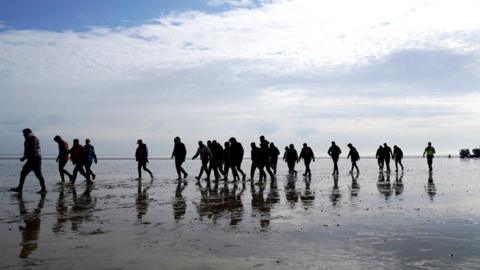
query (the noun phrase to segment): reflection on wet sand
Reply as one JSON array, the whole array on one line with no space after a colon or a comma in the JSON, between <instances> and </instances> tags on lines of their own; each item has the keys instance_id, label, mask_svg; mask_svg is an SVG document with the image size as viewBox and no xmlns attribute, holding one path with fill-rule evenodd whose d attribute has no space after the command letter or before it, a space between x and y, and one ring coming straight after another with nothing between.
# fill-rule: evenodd
<instances>
[{"instance_id":1,"label":"reflection on wet sand","mask_svg":"<svg viewBox=\"0 0 480 270\"><path fill-rule=\"evenodd\" d=\"M54 224L53 229L52 227L53 232L57 233L65 231L64 230L64 226L68 220L68 206L66 205L65 198L65 189L63 184L62 184L59 189L59 194L56 206L57 220L56 224Z\"/></svg>"},{"instance_id":2,"label":"reflection on wet sand","mask_svg":"<svg viewBox=\"0 0 480 270\"><path fill-rule=\"evenodd\" d=\"M38 245L37 241L38 241L40 231L41 219L41 211L43 207L45 200L45 195L42 195L40 198L36 208L30 212L26 209L22 194L16 195L18 201L19 211L25 225L18 228L22 231L22 236L21 249L19 257L22 258L28 258L32 252L36 250Z\"/></svg>"},{"instance_id":3,"label":"reflection on wet sand","mask_svg":"<svg viewBox=\"0 0 480 270\"><path fill-rule=\"evenodd\" d=\"M379 172L378 180L377 184L377 188L380 193L385 196L385 200L388 200L392 195L393 194L392 187L390 180L390 172L386 172L385 174L382 170L382 172Z\"/></svg>"},{"instance_id":4,"label":"reflection on wet sand","mask_svg":"<svg viewBox=\"0 0 480 270\"><path fill-rule=\"evenodd\" d=\"M137 212L137 219L140 221L147 212L148 206L148 191L152 186L153 182L153 178L146 187L145 187L142 192L142 181L140 178L138 181L137 192L137 194L135 202L135 204Z\"/></svg>"},{"instance_id":5,"label":"reflection on wet sand","mask_svg":"<svg viewBox=\"0 0 480 270\"><path fill-rule=\"evenodd\" d=\"M96 198L94 201L91 196L92 186L86 186L85 191L78 198L75 186L72 186L72 197L73 205L70 212L70 219L73 231L77 231L79 225L86 221L90 220L92 218L92 214L96 204Z\"/></svg>"},{"instance_id":6,"label":"reflection on wet sand","mask_svg":"<svg viewBox=\"0 0 480 270\"><path fill-rule=\"evenodd\" d=\"M173 209L174 219L177 221L183 218L186 212L186 208L187 206L185 198L182 194L183 190L187 187L187 182L182 181L178 181L178 183L175 192L175 197L173 201Z\"/></svg>"},{"instance_id":7,"label":"reflection on wet sand","mask_svg":"<svg viewBox=\"0 0 480 270\"><path fill-rule=\"evenodd\" d=\"M349 175L351 175L352 183L351 181L350 196L353 197L357 197L359 193L360 187L357 180L358 180L359 175L358 171L356 174L352 173Z\"/></svg>"},{"instance_id":8,"label":"reflection on wet sand","mask_svg":"<svg viewBox=\"0 0 480 270\"><path fill-rule=\"evenodd\" d=\"M315 199L315 192L312 191L310 185L311 187L311 178L305 178L305 188L304 192L300 195L300 198L302 202L304 209L308 209L312 206Z\"/></svg>"},{"instance_id":9,"label":"reflection on wet sand","mask_svg":"<svg viewBox=\"0 0 480 270\"><path fill-rule=\"evenodd\" d=\"M285 192L286 198L292 208L294 208L296 203L298 202L299 196L297 191L296 190L296 177L295 177L292 175L288 175L287 178L287 182L285 186Z\"/></svg>"},{"instance_id":10,"label":"reflection on wet sand","mask_svg":"<svg viewBox=\"0 0 480 270\"><path fill-rule=\"evenodd\" d=\"M402 194L404 189L404 185L402 180L404 175L403 170L400 174L400 176L398 172L396 172L396 180L394 184L395 195L397 196Z\"/></svg>"},{"instance_id":11,"label":"reflection on wet sand","mask_svg":"<svg viewBox=\"0 0 480 270\"><path fill-rule=\"evenodd\" d=\"M431 171L429 174L428 180L428 184L426 188L426 191L432 202L437 192L435 184L433 179L433 175Z\"/></svg>"},{"instance_id":12,"label":"reflection on wet sand","mask_svg":"<svg viewBox=\"0 0 480 270\"><path fill-rule=\"evenodd\" d=\"M341 197L342 196L338 186L338 175L336 174L333 175L334 184L332 188L332 190L329 197L331 202L332 202L332 206L336 206L339 201L340 201Z\"/></svg>"},{"instance_id":13,"label":"reflection on wet sand","mask_svg":"<svg viewBox=\"0 0 480 270\"><path fill-rule=\"evenodd\" d=\"M253 217L257 217L259 218L261 227L268 227L270 224L270 210L271 212L270 204L265 200L264 196L265 184L260 184L258 187L258 191L255 186L257 186L252 181L250 186L251 190L251 195L252 199L251 203L252 209L252 215Z\"/></svg>"}]
</instances>

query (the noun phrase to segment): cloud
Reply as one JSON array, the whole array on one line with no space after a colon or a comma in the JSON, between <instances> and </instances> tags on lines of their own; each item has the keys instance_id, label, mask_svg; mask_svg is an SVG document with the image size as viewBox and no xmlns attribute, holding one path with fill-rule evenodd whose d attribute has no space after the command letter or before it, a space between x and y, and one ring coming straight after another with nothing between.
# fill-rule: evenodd
<instances>
[{"instance_id":1,"label":"cloud","mask_svg":"<svg viewBox=\"0 0 480 270\"><path fill-rule=\"evenodd\" d=\"M372 0L355 3L348 1L262 1L252 8L233 8L221 13L206 13L195 11L169 14L143 25L115 28L96 27L80 32L67 31L61 32L10 29L0 32L1 138L9 138L28 125L45 137L61 133L68 138L90 136L101 142L107 154L130 154L128 146L117 147L140 137L152 141L152 154L167 155L170 150L172 137L179 135L192 145L200 138L228 138L234 134L248 143L261 132L283 143L308 139L319 145L337 136L346 140L357 136L369 148L368 139L374 145L390 136L408 144L412 136L430 136L446 142L452 129L457 128L480 131L474 124L480 113L476 107L478 103L480 23L477 18L478 3L474 1L438 2L405 1L393 3ZM20 144L9 146L8 152L19 152ZM464 141L472 143L477 139L465 133ZM453 142L443 147L455 149L457 145Z\"/></svg>"},{"instance_id":2,"label":"cloud","mask_svg":"<svg viewBox=\"0 0 480 270\"><path fill-rule=\"evenodd\" d=\"M236 7L254 7L255 5L255 1L253 0L207 0L207 3L210 5L216 6L223 5L230 5Z\"/></svg>"}]
</instances>

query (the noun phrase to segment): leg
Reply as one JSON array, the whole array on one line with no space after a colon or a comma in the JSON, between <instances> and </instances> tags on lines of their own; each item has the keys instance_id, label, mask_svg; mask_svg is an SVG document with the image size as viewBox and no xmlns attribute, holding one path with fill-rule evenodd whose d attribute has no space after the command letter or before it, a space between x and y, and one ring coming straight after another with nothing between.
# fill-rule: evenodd
<instances>
[{"instance_id":1,"label":"leg","mask_svg":"<svg viewBox=\"0 0 480 270\"><path fill-rule=\"evenodd\" d=\"M402 171L404 170L404 169L401 159L398 160L398 161L401 167Z\"/></svg>"},{"instance_id":2,"label":"leg","mask_svg":"<svg viewBox=\"0 0 480 270\"><path fill-rule=\"evenodd\" d=\"M27 161L23 167L21 172L18 186L16 188L12 188L11 191L13 191L21 193L23 189L24 183L27 176L33 169L31 162L27 160Z\"/></svg>"},{"instance_id":3,"label":"leg","mask_svg":"<svg viewBox=\"0 0 480 270\"><path fill-rule=\"evenodd\" d=\"M143 164L142 168L147 172L148 172L152 179L153 177L153 175L151 171L146 167L146 163L144 164Z\"/></svg>"},{"instance_id":4,"label":"leg","mask_svg":"<svg viewBox=\"0 0 480 270\"><path fill-rule=\"evenodd\" d=\"M141 179L142 177L142 173L141 171L143 164L142 162L138 162L137 171L138 169L138 179Z\"/></svg>"},{"instance_id":5,"label":"leg","mask_svg":"<svg viewBox=\"0 0 480 270\"><path fill-rule=\"evenodd\" d=\"M36 165L33 170L35 175L38 179L40 183L41 187L41 191L39 192L46 192L45 181L41 171L41 162L39 161Z\"/></svg>"}]
</instances>

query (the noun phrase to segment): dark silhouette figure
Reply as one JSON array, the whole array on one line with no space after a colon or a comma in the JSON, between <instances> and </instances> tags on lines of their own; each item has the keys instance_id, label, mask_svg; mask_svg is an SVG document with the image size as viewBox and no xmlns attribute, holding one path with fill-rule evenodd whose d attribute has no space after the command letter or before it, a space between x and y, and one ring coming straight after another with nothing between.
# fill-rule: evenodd
<instances>
[{"instance_id":1,"label":"dark silhouette figure","mask_svg":"<svg viewBox=\"0 0 480 270\"><path fill-rule=\"evenodd\" d=\"M18 200L19 210L24 223L24 225L18 227L22 232L22 236L21 249L19 257L23 259L28 258L32 252L36 250L38 246L38 241L40 233L41 221L41 211L43 207L45 200L45 195L46 194L42 193L39 201L36 208L29 213L25 206L22 194L17 194L16 196Z\"/></svg>"},{"instance_id":2,"label":"dark silhouette figure","mask_svg":"<svg viewBox=\"0 0 480 270\"><path fill-rule=\"evenodd\" d=\"M84 171L85 157L84 150L83 146L79 144L79 140L78 139L74 139L72 148L70 150L70 156L72 164L74 164L74 168L72 174L73 176L70 182L72 184L74 184L79 173L83 176L84 176L87 181L88 186L89 185L93 184L90 179L89 175Z\"/></svg>"},{"instance_id":3,"label":"dark silhouette figure","mask_svg":"<svg viewBox=\"0 0 480 270\"><path fill-rule=\"evenodd\" d=\"M336 206L340 200L342 196L338 186L338 176L339 175L335 174L333 176L334 183L330 196L330 201L332 202L332 206Z\"/></svg>"},{"instance_id":4,"label":"dark silhouette figure","mask_svg":"<svg viewBox=\"0 0 480 270\"><path fill-rule=\"evenodd\" d=\"M432 202L437 192L435 184L433 178L433 174L431 173L429 173L428 182L428 186L427 184L426 191L430 199Z\"/></svg>"},{"instance_id":5,"label":"dark silhouette figure","mask_svg":"<svg viewBox=\"0 0 480 270\"><path fill-rule=\"evenodd\" d=\"M338 166L338 161L341 153L341 149L336 145L335 141L332 141L331 146L328 150L327 154L331 157L334 164L334 167L332 175L334 174L338 174L339 173Z\"/></svg>"},{"instance_id":6,"label":"dark silhouette figure","mask_svg":"<svg viewBox=\"0 0 480 270\"><path fill-rule=\"evenodd\" d=\"M400 176L398 172L396 172L396 180L394 185L395 195L401 195L403 192L404 187L402 179L403 179L403 170L400 174Z\"/></svg>"},{"instance_id":7,"label":"dark silhouette figure","mask_svg":"<svg viewBox=\"0 0 480 270\"><path fill-rule=\"evenodd\" d=\"M265 169L268 173L271 179L273 179L274 175L271 169L270 155L269 142L265 139L264 135L260 136L260 165L259 163L260 169L260 179L266 180L266 174L264 170Z\"/></svg>"},{"instance_id":8,"label":"dark silhouette figure","mask_svg":"<svg viewBox=\"0 0 480 270\"><path fill-rule=\"evenodd\" d=\"M353 172L354 167L357 171L358 174L359 172L359 170L357 165L357 161L360 160L360 156L358 152L354 146L350 143L346 146L348 146L350 150L349 151L347 158L350 158L351 160L352 166L350 172Z\"/></svg>"},{"instance_id":9,"label":"dark silhouette figure","mask_svg":"<svg viewBox=\"0 0 480 270\"><path fill-rule=\"evenodd\" d=\"M383 171L385 158L384 157L384 151L382 146L381 144L377 150L376 154L376 158L379 166L379 171Z\"/></svg>"},{"instance_id":10,"label":"dark silhouette figure","mask_svg":"<svg viewBox=\"0 0 480 270\"><path fill-rule=\"evenodd\" d=\"M171 159L175 158L175 163L176 169L178 176L177 180L181 180L182 178L181 173L183 173L183 180L184 178L185 180L188 175L182 167L183 161L184 163L186 158L187 152L185 146L181 141L179 137L175 137L174 142L174 148L172 154Z\"/></svg>"},{"instance_id":11,"label":"dark silhouette figure","mask_svg":"<svg viewBox=\"0 0 480 270\"><path fill-rule=\"evenodd\" d=\"M228 173L230 169L231 171L235 181L239 180L239 176L235 168L234 163L234 156L232 155L232 151L231 146L229 142L225 142L224 145L225 146L223 154L224 158L224 180L227 181L228 179Z\"/></svg>"},{"instance_id":12,"label":"dark silhouette figure","mask_svg":"<svg viewBox=\"0 0 480 270\"><path fill-rule=\"evenodd\" d=\"M138 176L137 180L143 179L142 178L142 169L149 173L149 174L152 180L153 179L153 175L151 171L147 168L147 163L149 163L148 156L148 149L146 144L140 139L138 139L137 144L137 148L135 152L135 156L138 166L137 165Z\"/></svg>"},{"instance_id":13,"label":"dark silhouette figure","mask_svg":"<svg viewBox=\"0 0 480 270\"><path fill-rule=\"evenodd\" d=\"M192 160L196 159L199 155L202 163L201 168L199 174L195 179L200 180L203 173L204 172L208 175L208 164L212 159L212 154L209 148L205 145L204 145L202 141L198 142L199 147L197 150L196 154L192 157Z\"/></svg>"},{"instance_id":14,"label":"dark silhouette figure","mask_svg":"<svg viewBox=\"0 0 480 270\"><path fill-rule=\"evenodd\" d=\"M255 170L258 169L260 170L261 157L260 148L259 149L253 141L251 144L251 160L252 160L250 173L250 177L253 183L255 172Z\"/></svg>"},{"instance_id":15,"label":"dark silhouette figure","mask_svg":"<svg viewBox=\"0 0 480 270\"><path fill-rule=\"evenodd\" d=\"M212 169L214 172L215 179L217 182L220 177L220 173L224 174L223 173L223 170L220 168L223 166L221 166L223 158L223 149L221 145L219 144L214 140L210 143L210 146L208 146L208 141L207 144L208 147L211 151L212 155L212 159L210 162L208 170L207 179L208 181L210 178L210 176Z\"/></svg>"},{"instance_id":16,"label":"dark silhouette figure","mask_svg":"<svg viewBox=\"0 0 480 270\"><path fill-rule=\"evenodd\" d=\"M136 209L137 211L137 219L140 221L147 212L148 206L148 191L151 187L153 183L153 178L150 182L148 186L146 186L142 191L142 184L141 179L138 179L137 196L135 202Z\"/></svg>"},{"instance_id":17,"label":"dark silhouette figure","mask_svg":"<svg viewBox=\"0 0 480 270\"><path fill-rule=\"evenodd\" d=\"M84 152L85 158L84 156L86 173L93 181L96 177L96 176L91 169L91 167L93 163L97 164L97 158L94 147L91 143L90 139L86 139L84 148Z\"/></svg>"},{"instance_id":18,"label":"dark silhouette figure","mask_svg":"<svg viewBox=\"0 0 480 270\"><path fill-rule=\"evenodd\" d=\"M313 161L314 163L315 161L315 159L313 151L306 143L304 143L298 159L297 164L302 159L304 160L305 168L305 172L302 176L311 177L310 163Z\"/></svg>"},{"instance_id":19,"label":"dark silhouette figure","mask_svg":"<svg viewBox=\"0 0 480 270\"><path fill-rule=\"evenodd\" d=\"M387 172L390 172L390 160L393 155L391 148L386 144L388 143L384 143L383 146L383 157L385 161L385 164L387 168Z\"/></svg>"},{"instance_id":20,"label":"dark silhouette figure","mask_svg":"<svg viewBox=\"0 0 480 270\"><path fill-rule=\"evenodd\" d=\"M403 172L404 168L402 163L403 155L403 151L396 145L394 145L393 152L393 158L395 161L396 172L397 170L398 172L398 165L400 165Z\"/></svg>"},{"instance_id":21,"label":"dark silhouette figure","mask_svg":"<svg viewBox=\"0 0 480 270\"><path fill-rule=\"evenodd\" d=\"M279 157L280 153L279 149L275 146L273 142L271 142L269 147L270 165L273 171L273 174L276 175L277 171L278 155Z\"/></svg>"},{"instance_id":22,"label":"dark silhouette figure","mask_svg":"<svg viewBox=\"0 0 480 270\"><path fill-rule=\"evenodd\" d=\"M432 173L433 169L432 165L434 156L436 152L434 146L433 148L431 142L428 142L428 146L426 147L423 154L424 159L426 155L427 159L427 161L430 173L431 171Z\"/></svg>"},{"instance_id":23,"label":"dark silhouette figure","mask_svg":"<svg viewBox=\"0 0 480 270\"><path fill-rule=\"evenodd\" d=\"M286 160L288 165L289 173L290 174L295 176L295 177L297 176L297 172L295 169L295 165L298 161L298 154L293 144L290 144L289 148L288 148Z\"/></svg>"},{"instance_id":24,"label":"dark silhouette figure","mask_svg":"<svg viewBox=\"0 0 480 270\"><path fill-rule=\"evenodd\" d=\"M231 151L233 162L233 168L241 174L242 174L242 180L245 181L246 177L246 173L241 169L241 165L243 160L244 154L244 150L242 144L237 141L236 138L233 137L229 139L229 140L231 147Z\"/></svg>"},{"instance_id":25,"label":"dark silhouette figure","mask_svg":"<svg viewBox=\"0 0 480 270\"><path fill-rule=\"evenodd\" d=\"M56 159L56 161L58 164L58 168L60 175L61 179L61 183L65 183L65 173L69 178L70 181L72 177L72 176L69 172L65 170L65 167L69 159L69 148L68 143L63 140L59 135L54 136L54 140L58 145L59 153Z\"/></svg>"},{"instance_id":26,"label":"dark silhouette figure","mask_svg":"<svg viewBox=\"0 0 480 270\"><path fill-rule=\"evenodd\" d=\"M175 197L173 201L173 205L174 219L177 221L181 219L182 219L186 212L186 208L187 206L186 201L182 194L183 190L187 187L186 181L182 186L182 181L179 181L176 188L175 193Z\"/></svg>"},{"instance_id":27,"label":"dark silhouette figure","mask_svg":"<svg viewBox=\"0 0 480 270\"><path fill-rule=\"evenodd\" d=\"M27 128L22 131L25 139L24 146L24 152L23 157L19 160L23 161L28 160L24 165L20 174L20 178L19 183L17 187L10 189L14 192L22 193L25 180L28 174L33 171L35 175L38 179L40 183L41 190L36 193L43 194L47 192L45 184L44 178L41 171L41 152L40 143L37 137L33 133L30 129Z\"/></svg>"}]
</instances>

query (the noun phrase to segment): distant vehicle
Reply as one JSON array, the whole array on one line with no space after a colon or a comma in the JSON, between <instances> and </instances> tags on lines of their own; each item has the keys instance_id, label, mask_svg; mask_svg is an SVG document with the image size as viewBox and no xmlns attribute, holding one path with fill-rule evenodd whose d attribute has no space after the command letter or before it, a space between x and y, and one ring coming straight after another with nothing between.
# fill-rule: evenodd
<instances>
[{"instance_id":1,"label":"distant vehicle","mask_svg":"<svg viewBox=\"0 0 480 270\"><path fill-rule=\"evenodd\" d=\"M460 158L480 158L480 148L476 148L472 150L472 154L469 149L461 149L459 154Z\"/></svg>"}]
</instances>

